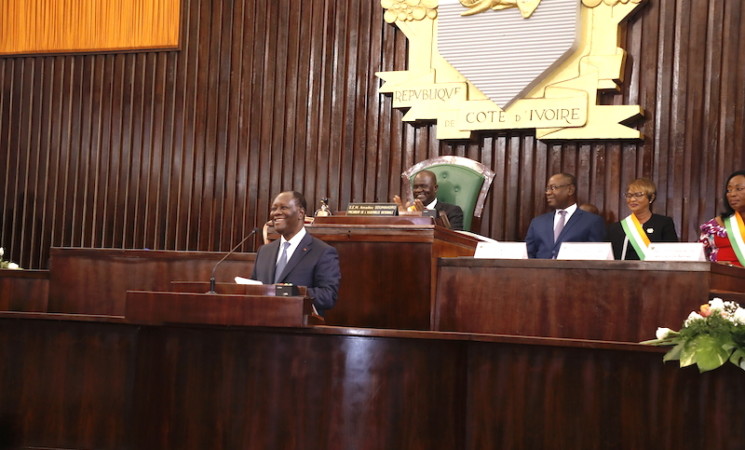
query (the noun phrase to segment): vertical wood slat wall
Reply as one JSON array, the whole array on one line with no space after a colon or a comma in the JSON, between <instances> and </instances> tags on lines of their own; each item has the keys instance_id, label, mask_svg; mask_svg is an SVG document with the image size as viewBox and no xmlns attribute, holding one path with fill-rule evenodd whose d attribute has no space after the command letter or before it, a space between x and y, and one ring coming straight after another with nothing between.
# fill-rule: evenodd
<instances>
[{"instance_id":1,"label":"vertical wood slat wall","mask_svg":"<svg viewBox=\"0 0 745 450\"><path fill-rule=\"evenodd\" d=\"M400 172L417 161L439 155L460 155L482 161L497 172L485 209L481 233L501 240L522 240L531 218L544 211L543 190L548 175L562 170L578 176L580 200L595 203L608 221L616 221L627 213L621 197L625 183L638 176L649 176L659 185L655 211L672 216L684 241L697 239L696 226L719 211L724 177L733 170L744 168L745 82L745 12L741 2L714 2L703 0L650 0L632 19L623 40L630 57L622 94L602 94L603 104L641 104L647 115L638 125L647 138L642 142L538 142L531 131L484 133L460 142L437 142L434 124L403 124L400 111L392 111L390 98L379 94L376 71L404 70L406 63L406 39L396 28L384 22L378 0L311 0L300 2L257 0L183 0L182 49L177 52L0 57L0 242L9 258L28 268L46 268L50 246L195 250L226 250L267 219L271 197L284 188L304 191L313 211L322 197L329 197L332 210L344 209L350 201L387 201L401 191Z\"/></svg>"}]
</instances>

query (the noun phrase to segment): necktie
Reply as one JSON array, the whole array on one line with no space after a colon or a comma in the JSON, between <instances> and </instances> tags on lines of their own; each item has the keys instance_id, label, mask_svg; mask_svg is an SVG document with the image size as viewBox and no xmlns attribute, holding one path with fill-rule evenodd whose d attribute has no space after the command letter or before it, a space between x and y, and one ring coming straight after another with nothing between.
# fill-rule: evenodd
<instances>
[{"instance_id":1,"label":"necktie","mask_svg":"<svg viewBox=\"0 0 745 450\"><path fill-rule=\"evenodd\" d=\"M560 215L559 219L556 224L554 230L554 242L556 242L557 241L560 234L563 229L565 224L565 220L567 211L563 210L560 210L556 212Z\"/></svg>"},{"instance_id":2,"label":"necktie","mask_svg":"<svg viewBox=\"0 0 745 450\"><path fill-rule=\"evenodd\" d=\"M283 271L287 264L287 250L290 245L290 242L284 242L281 254L276 266L275 273L275 277L274 282L276 283L278 282Z\"/></svg>"}]
</instances>

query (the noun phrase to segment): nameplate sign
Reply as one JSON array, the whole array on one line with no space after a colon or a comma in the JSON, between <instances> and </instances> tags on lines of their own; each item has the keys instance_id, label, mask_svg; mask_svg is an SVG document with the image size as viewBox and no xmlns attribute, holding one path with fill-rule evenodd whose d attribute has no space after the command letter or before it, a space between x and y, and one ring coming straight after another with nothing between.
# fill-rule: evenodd
<instances>
[{"instance_id":1,"label":"nameplate sign","mask_svg":"<svg viewBox=\"0 0 745 450\"><path fill-rule=\"evenodd\" d=\"M479 242L475 251L474 258L495 259L528 259L526 244L523 242Z\"/></svg>"},{"instance_id":2,"label":"nameplate sign","mask_svg":"<svg viewBox=\"0 0 745 450\"><path fill-rule=\"evenodd\" d=\"M703 249L703 243L650 243L645 261L706 261Z\"/></svg>"},{"instance_id":3,"label":"nameplate sign","mask_svg":"<svg viewBox=\"0 0 745 450\"><path fill-rule=\"evenodd\" d=\"M609 242L564 242L561 246L557 259L562 260L614 260L611 245Z\"/></svg>"},{"instance_id":4,"label":"nameplate sign","mask_svg":"<svg viewBox=\"0 0 745 450\"><path fill-rule=\"evenodd\" d=\"M398 215L398 206L394 203L349 203L347 210L347 215L381 216L394 216Z\"/></svg>"}]
</instances>

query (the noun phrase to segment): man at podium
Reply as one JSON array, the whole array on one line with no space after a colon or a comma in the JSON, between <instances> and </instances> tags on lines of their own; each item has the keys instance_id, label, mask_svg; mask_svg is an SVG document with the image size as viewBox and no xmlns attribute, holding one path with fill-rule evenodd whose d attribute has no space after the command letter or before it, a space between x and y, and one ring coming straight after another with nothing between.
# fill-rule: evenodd
<instances>
[{"instance_id":1,"label":"man at podium","mask_svg":"<svg viewBox=\"0 0 745 450\"><path fill-rule=\"evenodd\" d=\"M321 316L327 310L333 307L336 301L341 276L337 251L331 246L307 233L304 223L308 203L300 192L287 191L279 194L273 201L270 212L270 221L281 238L259 248L256 258L252 278L266 284L279 283L290 283L297 286L306 286L316 308Z\"/></svg>"}]
</instances>

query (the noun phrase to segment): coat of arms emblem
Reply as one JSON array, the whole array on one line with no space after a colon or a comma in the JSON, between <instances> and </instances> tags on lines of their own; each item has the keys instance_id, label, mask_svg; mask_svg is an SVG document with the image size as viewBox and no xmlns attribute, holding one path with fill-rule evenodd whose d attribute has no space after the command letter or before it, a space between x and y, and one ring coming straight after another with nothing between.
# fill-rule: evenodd
<instances>
[{"instance_id":1,"label":"coat of arms emblem","mask_svg":"<svg viewBox=\"0 0 745 450\"><path fill-rule=\"evenodd\" d=\"M477 130L534 128L538 139L640 139L639 131L626 125L630 119L643 114L639 105L601 105L597 103L599 91L621 89L626 52L619 46L619 29L627 18L645 0L382 0L386 21L399 27L409 40L408 70L377 73L385 82L379 91L393 95L393 108L408 108L403 121L437 121L437 138L442 139L464 139Z\"/></svg>"}]
</instances>

